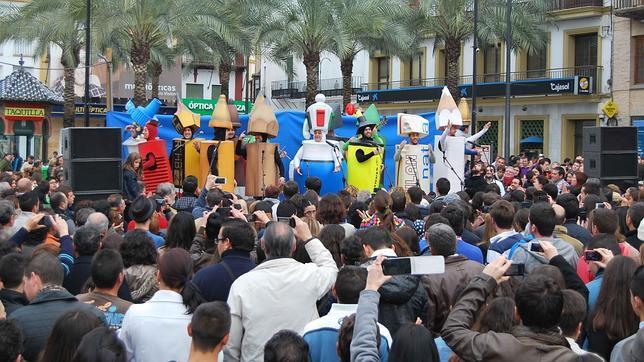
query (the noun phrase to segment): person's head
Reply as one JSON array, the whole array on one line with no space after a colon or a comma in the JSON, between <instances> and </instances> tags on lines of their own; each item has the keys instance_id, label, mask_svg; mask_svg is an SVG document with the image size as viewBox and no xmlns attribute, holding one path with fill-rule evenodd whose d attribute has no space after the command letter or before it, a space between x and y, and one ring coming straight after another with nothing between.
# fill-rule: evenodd
<instances>
[{"instance_id":1,"label":"person's head","mask_svg":"<svg viewBox=\"0 0 644 362\"><path fill-rule=\"evenodd\" d=\"M436 190L439 196L444 196L448 194L450 190L450 181L446 178L439 178L436 183Z\"/></svg>"},{"instance_id":2,"label":"person's head","mask_svg":"<svg viewBox=\"0 0 644 362\"><path fill-rule=\"evenodd\" d=\"M553 204L552 207L555 212L555 221L556 225L563 225L565 222L566 218L565 209L561 206L557 204Z\"/></svg>"},{"instance_id":3,"label":"person's head","mask_svg":"<svg viewBox=\"0 0 644 362\"><path fill-rule=\"evenodd\" d=\"M109 249L102 249L95 254L92 260L91 267L91 272L92 280L97 289L111 290L119 287L123 283L124 275L124 266L122 258L118 251Z\"/></svg>"},{"instance_id":4,"label":"person's head","mask_svg":"<svg viewBox=\"0 0 644 362\"><path fill-rule=\"evenodd\" d=\"M152 265L156 264L157 258L157 251L153 240L149 237L145 231L136 229L127 232L124 236L123 242L120 246L120 251L125 268L127 268L133 265Z\"/></svg>"},{"instance_id":5,"label":"person's head","mask_svg":"<svg viewBox=\"0 0 644 362\"><path fill-rule=\"evenodd\" d=\"M389 354L388 360L393 362L414 361L439 361L439 357L437 348L435 344L433 335L425 326L409 323L400 327L396 333Z\"/></svg>"},{"instance_id":6,"label":"person's head","mask_svg":"<svg viewBox=\"0 0 644 362\"><path fill-rule=\"evenodd\" d=\"M74 248L77 255L82 256L92 256L97 252L101 245L101 241L102 237L100 229L94 225L86 224L78 229L75 233L73 238Z\"/></svg>"},{"instance_id":7,"label":"person's head","mask_svg":"<svg viewBox=\"0 0 644 362\"><path fill-rule=\"evenodd\" d=\"M106 362L127 362L127 356L126 347L113 331L104 326L100 326L90 331L83 336L71 360L73 362L83 362L87 361Z\"/></svg>"},{"instance_id":8,"label":"person's head","mask_svg":"<svg viewBox=\"0 0 644 362\"><path fill-rule=\"evenodd\" d=\"M21 355L23 351L23 344L24 338L21 330L13 320L0 319L0 360L10 362L19 362L22 360Z\"/></svg>"},{"instance_id":9,"label":"person's head","mask_svg":"<svg viewBox=\"0 0 644 362\"><path fill-rule=\"evenodd\" d=\"M33 300L43 287L50 285L55 286L61 286L63 282L64 276L63 266L62 265L57 257L48 253L41 253L31 258L31 259L24 269L24 293L28 300Z\"/></svg>"},{"instance_id":10,"label":"person's head","mask_svg":"<svg viewBox=\"0 0 644 362\"><path fill-rule=\"evenodd\" d=\"M565 212L565 218L568 219L575 219L575 221L578 216L579 210L579 202L577 198L573 194L569 193L565 193L558 196L556 200L556 203L564 208Z\"/></svg>"},{"instance_id":11,"label":"person's head","mask_svg":"<svg viewBox=\"0 0 644 362\"><path fill-rule=\"evenodd\" d=\"M142 159L139 153L137 152L131 152L133 153L129 153L123 165L123 168L136 173L140 175L142 171L142 169L141 165Z\"/></svg>"},{"instance_id":12,"label":"person's head","mask_svg":"<svg viewBox=\"0 0 644 362\"><path fill-rule=\"evenodd\" d=\"M284 185L283 190L284 198L289 199L295 195L299 193L299 188L298 184L294 181L287 181Z\"/></svg>"},{"instance_id":13,"label":"person's head","mask_svg":"<svg viewBox=\"0 0 644 362\"><path fill-rule=\"evenodd\" d=\"M629 208L626 215L626 224L629 230L634 230L638 228L641 222L644 218L644 202L634 202Z\"/></svg>"},{"instance_id":14,"label":"person's head","mask_svg":"<svg viewBox=\"0 0 644 362\"><path fill-rule=\"evenodd\" d=\"M88 207L77 208L74 217L76 226L79 227L84 226L87 221L89 217L89 215L95 212L96 212L96 210L92 208Z\"/></svg>"},{"instance_id":15,"label":"person's head","mask_svg":"<svg viewBox=\"0 0 644 362\"><path fill-rule=\"evenodd\" d=\"M198 305L204 302L199 290L190 280L193 274L193 263L191 258L186 250L179 248L172 248L164 252L159 259L158 265L157 280L159 283L159 289L168 289L181 294L184 306L187 308L187 314L193 314Z\"/></svg>"},{"instance_id":16,"label":"person's head","mask_svg":"<svg viewBox=\"0 0 644 362\"><path fill-rule=\"evenodd\" d=\"M156 186L155 194L160 198L164 199L168 205L173 205L176 198L176 194L175 189L173 183L165 182L160 184Z\"/></svg>"},{"instance_id":17,"label":"person's head","mask_svg":"<svg viewBox=\"0 0 644 362\"><path fill-rule=\"evenodd\" d=\"M345 230L342 226L335 224L331 224L326 226L320 231L319 238L322 243L325 247L330 252L339 268L342 264L341 262L340 247L340 243L345 237Z\"/></svg>"},{"instance_id":18,"label":"person's head","mask_svg":"<svg viewBox=\"0 0 644 362\"><path fill-rule=\"evenodd\" d=\"M616 256L609 261L605 269L598 297L593 310L590 316L591 326L592 330L605 332L609 339L620 340L634 334L637 330L639 318L634 312L632 308L630 290L625 287L631 285L633 275L638 267L638 263L632 258L624 256Z\"/></svg>"},{"instance_id":19,"label":"person's head","mask_svg":"<svg viewBox=\"0 0 644 362\"><path fill-rule=\"evenodd\" d=\"M145 224L149 222L153 214L156 209L156 203L151 199L144 196L139 196L134 200L130 206L130 212L133 220L138 224Z\"/></svg>"},{"instance_id":20,"label":"person's head","mask_svg":"<svg viewBox=\"0 0 644 362\"><path fill-rule=\"evenodd\" d=\"M196 229L194 219L190 213L184 211L180 211L175 215L171 219L168 226L165 244L166 248L182 248L186 250L190 249L193 240L196 234Z\"/></svg>"},{"instance_id":21,"label":"person's head","mask_svg":"<svg viewBox=\"0 0 644 362\"><path fill-rule=\"evenodd\" d=\"M88 216L84 226L91 226L97 229L102 236L106 234L109 229L109 225L110 225L108 217L104 214L100 212L93 212Z\"/></svg>"},{"instance_id":22,"label":"person's head","mask_svg":"<svg viewBox=\"0 0 644 362\"><path fill-rule=\"evenodd\" d=\"M591 234L595 235L601 233L610 234L614 234L618 231L619 225L617 214L613 210L606 208L596 208L590 212L589 217L589 224L591 224Z\"/></svg>"},{"instance_id":23,"label":"person's head","mask_svg":"<svg viewBox=\"0 0 644 362\"><path fill-rule=\"evenodd\" d=\"M215 353L221 350L227 343L231 325L230 307L224 302L217 301L202 304L196 309L192 316L190 324L188 326L188 333L192 338L192 348L197 351L203 353Z\"/></svg>"},{"instance_id":24,"label":"person's head","mask_svg":"<svg viewBox=\"0 0 644 362\"><path fill-rule=\"evenodd\" d=\"M40 202L39 196L37 191L32 191L22 194L19 198L19 205L21 210L25 212L37 212L39 208Z\"/></svg>"},{"instance_id":25,"label":"person's head","mask_svg":"<svg viewBox=\"0 0 644 362\"><path fill-rule=\"evenodd\" d=\"M255 244L256 234L253 228L248 223L238 219L231 219L231 220L224 222L219 230L217 244L217 248L219 255L223 255L224 252L228 250L236 250L248 252L253 251Z\"/></svg>"},{"instance_id":26,"label":"person's head","mask_svg":"<svg viewBox=\"0 0 644 362\"><path fill-rule=\"evenodd\" d=\"M432 256L433 255L440 255L444 257L447 257L455 254L456 250L456 244L457 236L453 229L448 225L440 223L430 226L426 233L426 239L429 243Z\"/></svg>"},{"instance_id":27,"label":"person's head","mask_svg":"<svg viewBox=\"0 0 644 362\"><path fill-rule=\"evenodd\" d=\"M308 190L312 190L316 192L319 196L321 190L322 184L321 179L317 177L313 176L310 176L306 178L305 183L305 188Z\"/></svg>"},{"instance_id":28,"label":"person's head","mask_svg":"<svg viewBox=\"0 0 644 362\"><path fill-rule=\"evenodd\" d=\"M457 236L461 236L464 230L465 216L463 210L457 206L452 204L444 208L439 214L449 221L449 224Z\"/></svg>"},{"instance_id":29,"label":"person's head","mask_svg":"<svg viewBox=\"0 0 644 362\"><path fill-rule=\"evenodd\" d=\"M107 197L107 202L111 210L113 210L117 211L121 213L124 211L126 205L122 195L118 194L112 194Z\"/></svg>"},{"instance_id":30,"label":"person's head","mask_svg":"<svg viewBox=\"0 0 644 362\"><path fill-rule=\"evenodd\" d=\"M551 329L557 327L560 322L563 305L563 296L560 288L556 282L550 278L546 276L538 274L529 274L524 280L515 294L515 302L517 307L517 311L522 322L527 328L544 329Z\"/></svg>"},{"instance_id":31,"label":"person's head","mask_svg":"<svg viewBox=\"0 0 644 362\"><path fill-rule=\"evenodd\" d=\"M417 232L411 227L406 225L396 230L395 234L404 242L415 255L419 254L420 251L419 246L419 236Z\"/></svg>"},{"instance_id":32,"label":"person's head","mask_svg":"<svg viewBox=\"0 0 644 362\"><path fill-rule=\"evenodd\" d=\"M411 202L418 205L422 202L423 195L423 191L420 187L416 186L411 186L407 191L407 195L408 193Z\"/></svg>"},{"instance_id":33,"label":"person's head","mask_svg":"<svg viewBox=\"0 0 644 362\"><path fill-rule=\"evenodd\" d=\"M499 297L494 299L487 305L482 314L480 320L480 326L479 331L482 333L493 331L499 333L509 333L514 326L518 325L519 321L517 320L515 311L516 307L514 300L507 297Z\"/></svg>"},{"instance_id":34,"label":"person's head","mask_svg":"<svg viewBox=\"0 0 644 362\"><path fill-rule=\"evenodd\" d=\"M347 210L345 206L339 197L335 194L327 194L323 196L319 203L316 215L317 219L320 223L324 225L331 224L339 224L345 221Z\"/></svg>"},{"instance_id":35,"label":"person's head","mask_svg":"<svg viewBox=\"0 0 644 362\"><path fill-rule=\"evenodd\" d=\"M60 192L55 192L50 198L50 203L51 207L55 210L63 210L63 211L67 209L67 197L64 193Z\"/></svg>"},{"instance_id":36,"label":"person's head","mask_svg":"<svg viewBox=\"0 0 644 362\"><path fill-rule=\"evenodd\" d=\"M393 241L390 233L384 229L377 227L370 227L362 236L362 241L364 252L367 257L371 257L374 251L387 248L393 248Z\"/></svg>"},{"instance_id":37,"label":"person's head","mask_svg":"<svg viewBox=\"0 0 644 362\"><path fill-rule=\"evenodd\" d=\"M3 288L17 290L21 291L22 290L24 271L27 264L28 260L23 254L13 252L15 253L10 253L4 256L0 259L0 282L2 282Z\"/></svg>"},{"instance_id":38,"label":"person's head","mask_svg":"<svg viewBox=\"0 0 644 362\"><path fill-rule=\"evenodd\" d=\"M514 218L515 210L512 204L508 201L503 200L499 200L494 202L490 208L489 214L491 218L498 233L501 230L507 230L512 229L513 220Z\"/></svg>"},{"instance_id":39,"label":"person's head","mask_svg":"<svg viewBox=\"0 0 644 362\"><path fill-rule=\"evenodd\" d=\"M306 341L297 333L289 330L281 330L274 334L266 343L264 349L264 362L282 362L286 361L293 362L305 362L309 361L309 347Z\"/></svg>"},{"instance_id":40,"label":"person's head","mask_svg":"<svg viewBox=\"0 0 644 362\"><path fill-rule=\"evenodd\" d=\"M639 315L640 321L644 321L644 266L639 266L633 275L630 286L631 298L631 304L633 309L635 313Z\"/></svg>"},{"instance_id":41,"label":"person's head","mask_svg":"<svg viewBox=\"0 0 644 362\"><path fill-rule=\"evenodd\" d=\"M270 224L266 229L261 240L261 244L264 251L268 257L290 257L294 251L296 246L296 241L295 236L291 227L284 223L276 222Z\"/></svg>"},{"instance_id":42,"label":"person's head","mask_svg":"<svg viewBox=\"0 0 644 362\"><path fill-rule=\"evenodd\" d=\"M552 183L549 183L544 185L542 191L553 200L556 200L558 194L558 190L556 185Z\"/></svg>"},{"instance_id":43,"label":"person's head","mask_svg":"<svg viewBox=\"0 0 644 362\"><path fill-rule=\"evenodd\" d=\"M0 200L0 227L11 227L15 218L15 207L13 203L7 200Z\"/></svg>"},{"instance_id":44,"label":"person's head","mask_svg":"<svg viewBox=\"0 0 644 362\"><path fill-rule=\"evenodd\" d=\"M365 268L358 266L348 265L339 269L335 284L333 288L333 292L340 304L358 304L358 301L360 293L365 288L367 275L367 271Z\"/></svg>"},{"instance_id":45,"label":"person's head","mask_svg":"<svg viewBox=\"0 0 644 362\"><path fill-rule=\"evenodd\" d=\"M562 289L563 299L563 307L561 319L559 326L561 329L564 336L576 339L579 335L582 323L585 320L587 312L587 303L583 296L578 292L571 289Z\"/></svg>"},{"instance_id":46,"label":"person's head","mask_svg":"<svg viewBox=\"0 0 644 362\"><path fill-rule=\"evenodd\" d=\"M553 169L552 176L551 175L553 183L554 182L558 182L560 180L564 179L565 175L565 169L564 171L563 167L556 167Z\"/></svg>"},{"instance_id":47,"label":"person's head","mask_svg":"<svg viewBox=\"0 0 644 362\"><path fill-rule=\"evenodd\" d=\"M543 186L547 184L548 183L548 179L544 176L540 176L542 175L535 177L534 188L535 186L536 190L543 190Z\"/></svg>"},{"instance_id":48,"label":"person's head","mask_svg":"<svg viewBox=\"0 0 644 362\"><path fill-rule=\"evenodd\" d=\"M357 233L353 235L348 237L341 241L340 246L341 259L344 266L351 265L360 265L365 257L361 239L361 238Z\"/></svg>"},{"instance_id":49,"label":"person's head","mask_svg":"<svg viewBox=\"0 0 644 362\"><path fill-rule=\"evenodd\" d=\"M572 187L578 188L585 184L588 179L588 177L584 172L578 171L573 173L573 177L571 179L572 183L571 184Z\"/></svg>"},{"instance_id":50,"label":"person's head","mask_svg":"<svg viewBox=\"0 0 644 362\"><path fill-rule=\"evenodd\" d=\"M530 208L529 219L531 226L531 233L536 237L550 237L553 233L556 224L555 221L555 212L551 206L547 203L536 203Z\"/></svg>"},{"instance_id":51,"label":"person's head","mask_svg":"<svg viewBox=\"0 0 644 362\"><path fill-rule=\"evenodd\" d=\"M408 134L410 135L409 136L410 144L413 145L417 145L419 141L420 137L420 134L417 132L412 132Z\"/></svg>"},{"instance_id":52,"label":"person's head","mask_svg":"<svg viewBox=\"0 0 644 362\"><path fill-rule=\"evenodd\" d=\"M64 313L56 320L42 353L41 361L45 362L64 361L70 361L74 355L83 336L92 330L102 325L102 323L96 315L85 309L74 309Z\"/></svg>"},{"instance_id":53,"label":"person's head","mask_svg":"<svg viewBox=\"0 0 644 362\"><path fill-rule=\"evenodd\" d=\"M397 191L392 192L390 196L392 200L391 208L393 212L400 212L404 211L406 202L406 196L404 192L400 190L395 190Z\"/></svg>"},{"instance_id":54,"label":"person's head","mask_svg":"<svg viewBox=\"0 0 644 362\"><path fill-rule=\"evenodd\" d=\"M278 187L274 185L267 185L264 191L264 196L267 198L277 198L279 195L280 191Z\"/></svg>"},{"instance_id":55,"label":"person's head","mask_svg":"<svg viewBox=\"0 0 644 362\"><path fill-rule=\"evenodd\" d=\"M213 187L209 190L208 191L206 195L206 203L209 208L214 208L212 207L217 206L221 205L222 201L224 198L224 193L218 188Z\"/></svg>"},{"instance_id":56,"label":"person's head","mask_svg":"<svg viewBox=\"0 0 644 362\"><path fill-rule=\"evenodd\" d=\"M198 181L197 177L190 175L186 177L185 177L183 181L182 186L183 192L185 196L191 195L195 195L196 191L198 187Z\"/></svg>"}]
</instances>

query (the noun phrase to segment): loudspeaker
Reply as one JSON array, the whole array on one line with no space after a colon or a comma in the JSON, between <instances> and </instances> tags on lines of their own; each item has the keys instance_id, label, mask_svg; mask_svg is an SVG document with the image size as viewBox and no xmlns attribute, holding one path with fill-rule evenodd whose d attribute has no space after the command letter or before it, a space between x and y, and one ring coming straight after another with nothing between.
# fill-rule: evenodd
<instances>
[{"instance_id":1,"label":"loudspeaker","mask_svg":"<svg viewBox=\"0 0 644 362\"><path fill-rule=\"evenodd\" d=\"M97 199L106 198L109 194L122 193L121 139L121 130L117 128L102 128L98 127L82 128L73 128L61 129L61 145L64 162L64 184L71 187L78 199Z\"/></svg>"},{"instance_id":2,"label":"loudspeaker","mask_svg":"<svg viewBox=\"0 0 644 362\"><path fill-rule=\"evenodd\" d=\"M595 178L599 178L603 185L614 183L623 188L637 185L638 174L637 141L637 129L634 127L585 127L583 131L584 169L584 173L590 177Z\"/></svg>"}]
</instances>

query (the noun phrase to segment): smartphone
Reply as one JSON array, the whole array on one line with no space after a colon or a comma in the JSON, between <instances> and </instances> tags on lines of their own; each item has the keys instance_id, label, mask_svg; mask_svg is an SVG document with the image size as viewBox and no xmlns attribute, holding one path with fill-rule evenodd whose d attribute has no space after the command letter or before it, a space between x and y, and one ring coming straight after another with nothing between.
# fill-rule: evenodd
<instances>
[{"instance_id":1,"label":"smartphone","mask_svg":"<svg viewBox=\"0 0 644 362\"><path fill-rule=\"evenodd\" d=\"M295 219L291 217L278 217L278 222L280 222L288 224L291 228L295 228L296 224Z\"/></svg>"},{"instance_id":2,"label":"smartphone","mask_svg":"<svg viewBox=\"0 0 644 362\"><path fill-rule=\"evenodd\" d=\"M605 208L605 207L604 203L596 203L595 206L595 208Z\"/></svg>"},{"instance_id":3,"label":"smartphone","mask_svg":"<svg viewBox=\"0 0 644 362\"><path fill-rule=\"evenodd\" d=\"M216 177L214 181L214 184L217 184L222 185L226 184L226 178L224 177Z\"/></svg>"},{"instance_id":4,"label":"smartphone","mask_svg":"<svg viewBox=\"0 0 644 362\"><path fill-rule=\"evenodd\" d=\"M523 276L525 273L525 264L521 263L512 263L510 267L504 274L504 276Z\"/></svg>"},{"instance_id":5,"label":"smartphone","mask_svg":"<svg viewBox=\"0 0 644 362\"><path fill-rule=\"evenodd\" d=\"M544 251L541 245L537 242L536 243L532 242L530 246L530 251L535 252L544 252Z\"/></svg>"},{"instance_id":6,"label":"smartphone","mask_svg":"<svg viewBox=\"0 0 644 362\"><path fill-rule=\"evenodd\" d=\"M445 269L444 256L418 256L416 257L410 257L390 258L384 259L382 263L383 273L386 275L402 275L409 274L413 275L436 274L444 273Z\"/></svg>"},{"instance_id":7,"label":"smartphone","mask_svg":"<svg viewBox=\"0 0 644 362\"><path fill-rule=\"evenodd\" d=\"M598 252L594 250L587 250L584 252L585 260L588 261L600 261L603 259L602 255Z\"/></svg>"}]
</instances>

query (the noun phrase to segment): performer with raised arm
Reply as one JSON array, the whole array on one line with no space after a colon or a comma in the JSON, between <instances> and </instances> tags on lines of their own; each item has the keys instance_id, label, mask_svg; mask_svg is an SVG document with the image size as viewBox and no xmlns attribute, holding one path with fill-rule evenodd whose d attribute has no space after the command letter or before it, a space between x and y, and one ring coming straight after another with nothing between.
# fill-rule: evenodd
<instances>
[{"instance_id":1,"label":"performer with raised arm","mask_svg":"<svg viewBox=\"0 0 644 362\"><path fill-rule=\"evenodd\" d=\"M429 132L429 124L427 120L417 115L399 113L397 118L398 132L399 135L409 137L409 144L405 139L397 146L394 156L394 160L396 163L396 174L397 186L407 189L414 186L420 187L428 194L430 190L430 163L435 163L435 158L432 144L425 145L419 144L420 139L427 136Z\"/></svg>"},{"instance_id":2,"label":"performer with raised arm","mask_svg":"<svg viewBox=\"0 0 644 362\"><path fill-rule=\"evenodd\" d=\"M374 137L374 131L376 127L380 122L380 116L374 104L372 104L363 115L358 115L358 124L357 135L351 138L344 146L347 152L348 184L354 186L360 190L366 190L370 192L376 192L380 187L384 162L384 144L377 141Z\"/></svg>"}]
</instances>

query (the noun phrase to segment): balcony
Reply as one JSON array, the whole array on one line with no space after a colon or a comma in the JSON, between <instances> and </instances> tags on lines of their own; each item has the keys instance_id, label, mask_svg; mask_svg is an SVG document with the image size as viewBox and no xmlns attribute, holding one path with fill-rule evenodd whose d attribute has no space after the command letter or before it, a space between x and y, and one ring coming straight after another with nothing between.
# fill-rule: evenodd
<instances>
[{"instance_id":1,"label":"balcony","mask_svg":"<svg viewBox=\"0 0 644 362\"><path fill-rule=\"evenodd\" d=\"M600 7L604 6L603 0L551 0L550 11L556 11L573 9L585 7Z\"/></svg>"},{"instance_id":2,"label":"balcony","mask_svg":"<svg viewBox=\"0 0 644 362\"><path fill-rule=\"evenodd\" d=\"M289 82L288 80L284 80L280 81L275 81L271 82L271 90L272 98L289 98L293 99L304 98L306 97L306 81ZM331 79L323 79L317 83L316 92L325 94L325 96L341 96L343 91L342 78L333 78ZM351 94L355 94L362 90L362 77L358 76L352 77Z\"/></svg>"},{"instance_id":3,"label":"balcony","mask_svg":"<svg viewBox=\"0 0 644 362\"><path fill-rule=\"evenodd\" d=\"M613 0L614 13L616 16L630 18L636 20L644 21L644 0Z\"/></svg>"}]
</instances>

